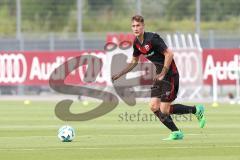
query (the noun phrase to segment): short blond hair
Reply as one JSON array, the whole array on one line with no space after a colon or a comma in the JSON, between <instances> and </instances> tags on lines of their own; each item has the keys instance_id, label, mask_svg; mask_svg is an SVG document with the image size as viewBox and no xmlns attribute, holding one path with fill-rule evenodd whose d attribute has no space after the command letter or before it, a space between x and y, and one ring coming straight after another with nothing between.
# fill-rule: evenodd
<instances>
[{"instance_id":1,"label":"short blond hair","mask_svg":"<svg viewBox=\"0 0 240 160\"><path fill-rule=\"evenodd\" d=\"M143 16L139 15L134 15L131 20L134 21L144 23L144 19Z\"/></svg>"}]
</instances>

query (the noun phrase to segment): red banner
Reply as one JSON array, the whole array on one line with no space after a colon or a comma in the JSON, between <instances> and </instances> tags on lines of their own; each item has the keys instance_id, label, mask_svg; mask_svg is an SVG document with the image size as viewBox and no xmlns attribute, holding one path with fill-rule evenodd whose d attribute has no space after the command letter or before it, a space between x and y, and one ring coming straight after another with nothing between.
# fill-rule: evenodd
<instances>
[{"instance_id":1,"label":"red banner","mask_svg":"<svg viewBox=\"0 0 240 160\"><path fill-rule=\"evenodd\" d=\"M212 76L216 76L218 80L218 84L222 85L227 84L234 84L236 83L236 79L240 76L239 72L240 66L240 49L206 49L204 50L203 51L203 72L204 83L207 84L212 84Z\"/></svg>"},{"instance_id":2,"label":"red banner","mask_svg":"<svg viewBox=\"0 0 240 160\"><path fill-rule=\"evenodd\" d=\"M95 68L94 58L90 58L81 59L82 55L92 55L98 57L102 60L105 54L101 51L94 51L90 52L80 51L56 51L52 52L48 51L25 51L21 52L17 51L15 52L0 52L0 85L16 85L20 84L29 85L47 85L51 74L56 68L71 58L80 56L79 59L82 63L92 65L91 68ZM92 76L93 78L97 73L98 76L95 84L104 85L105 83L102 72L98 73L92 72L94 74L85 75L86 70L87 66L83 65L82 66L70 73L65 80L66 83L79 84L83 85L89 83L82 80L87 76ZM58 78L64 78L66 71L61 73L55 73Z\"/></svg>"}]
</instances>

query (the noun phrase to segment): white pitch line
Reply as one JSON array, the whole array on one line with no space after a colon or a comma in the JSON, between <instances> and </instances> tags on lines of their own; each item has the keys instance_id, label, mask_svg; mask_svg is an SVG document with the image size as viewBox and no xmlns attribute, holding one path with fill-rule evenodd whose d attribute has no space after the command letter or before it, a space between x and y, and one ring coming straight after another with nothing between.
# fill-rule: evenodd
<instances>
[{"instance_id":1,"label":"white pitch line","mask_svg":"<svg viewBox=\"0 0 240 160\"><path fill-rule=\"evenodd\" d=\"M108 136L107 137L111 136L115 137L113 136L134 136L136 137L145 136L143 137L148 136L146 137L152 136L156 136L167 135L167 133L157 133L155 134L147 134L149 135L141 134L110 134L94 135L90 135L92 134L86 135L78 135L75 137L104 137ZM13 139L16 138L20 139L22 138L26 139L29 138L43 138L56 137L58 136L23 136L19 137L13 136L2 136L1 139L5 138L9 138ZM224 136L227 134L223 133L191 133L187 134L184 135L188 136L201 136L199 135L213 136L220 135ZM228 133L228 135L239 135L239 133Z\"/></svg>"},{"instance_id":2,"label":"white pitch line","mask_svg":"<svg viewBox=\"0 0 240 160\"><path fill-rule=\"evenodd\" d=\"M91 150L102 149L106 149L104 148L0 148L0 151L28 151L43 150L65 150L70 149L75 150L73 149L77 150L75 149L79 150L77 149L84 150Z\"/></svg>"},{"instance_id":3,"label":"white pitch line","mask_svg":"<svg viewBox=\"0 0 240 160\"><path fill-rule=\"evenodd\" d=\"M47 150L104 150L126 150L147 149L180 149L208 149L217 148L215 149L224 148L240 148L240 144L239 146L211 146L193 147L184 146L166 147L151 147L153 146L145 147L126 147L128 146L121 148L117 147L113 148L103 147L102 148L98 147L86 147L73 148L69 147L69 148L64 147L54 148L0 148L0 151L33 151L40 150L38 151Z\"/></svg>"}]
</instances>

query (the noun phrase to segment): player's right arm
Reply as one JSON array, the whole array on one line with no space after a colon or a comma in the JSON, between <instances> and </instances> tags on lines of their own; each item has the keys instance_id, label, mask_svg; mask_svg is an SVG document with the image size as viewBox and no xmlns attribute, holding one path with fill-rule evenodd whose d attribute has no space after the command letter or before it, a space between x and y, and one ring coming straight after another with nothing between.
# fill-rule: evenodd
<instances>
[{"instance_id":1,"label":"player's right arm","mask_svg":"<svg viewBox=\"0 0 240 160\"><path fill-rule=\"evenodd\" d=\"M127 68L124 68L121 72L117 74L112 76L112 81L116 80L122 76L123 75L129 72L134 68L137 66L139 60L139 56L135 57L136 56L133 56L131 62L125 67Z\"/></svg>"}]
</instances>

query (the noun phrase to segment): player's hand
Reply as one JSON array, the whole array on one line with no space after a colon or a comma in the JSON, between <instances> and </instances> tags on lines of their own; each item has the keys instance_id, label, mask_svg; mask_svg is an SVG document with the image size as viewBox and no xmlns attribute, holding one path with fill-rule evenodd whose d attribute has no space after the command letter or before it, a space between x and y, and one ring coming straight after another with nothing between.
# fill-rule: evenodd
<instances>
[{"instance_id":1,"label":"player's hand","mask_svg":"<svg viewBox=\"0 0 240 160\"><path fill-rule=\"evenodd\" d=\"M161 74L157 74L154 78L153 80L156 81L160 81L164 79L165 75L164 73L159 73Z\"/></svg>"},{"instance_id":2,"label":"player's hand","mask_svg":"<svg viewBox=\"0 0 240 160\"><path fill-rule=\"evenodd\" d=\"M158 74L154 77L154 81L159 81L163 80L168 71L168 68L164 66L160 74Z\"/></svg>"},{"instance_id":3,"label":"player's hand","mask_svg":"<svg viewBox=\"0 0 240 160\"><path fill-rule=\"evenodd\" d=\"M121 75L117 74L115 75L113 75L111 79L112 79L112 83L113 82L119 78L120 78Z\"/></svg>"}]
</instances>

